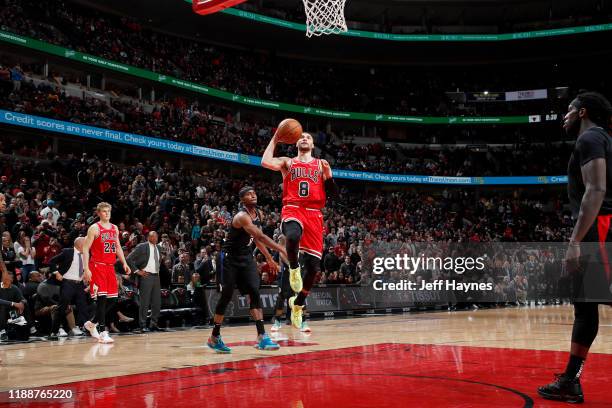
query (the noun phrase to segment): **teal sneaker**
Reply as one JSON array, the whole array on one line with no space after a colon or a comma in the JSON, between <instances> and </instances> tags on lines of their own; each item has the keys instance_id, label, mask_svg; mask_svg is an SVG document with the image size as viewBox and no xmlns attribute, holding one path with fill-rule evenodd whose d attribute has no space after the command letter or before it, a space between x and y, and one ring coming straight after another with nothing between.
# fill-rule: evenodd
<instances>
[{"instance_id":1,"label":"teal sneaker","mask_svg":"<svg viewBox=\"0 0 612 408\"><path fill-rule=\"evenodd\" d=\"M260 336L258 336L258 341L254 348L256 348L260 350L277 350L281 347L280 346L270 338L268 334L264 334Z\"/></svg>"},{"instance_id":2,"label":"teal sneaker","mask_svg":"<svg viewBox=\"0 0 612 408\"><path fill-rule=\"evenodd\" d=\"M210 336L207 342L207 346L211 349L215 351L216 353L227 354L231 353L231 348L225 345L221 337L222 336Z\"/></svg>"},{"instance_id":3,"label":"teal sneaker","mask_svg":"<svg viewBox=\"0 0 612 408\"><path fill-rule=\"evenodd\" d=\"M271 326L271 330L272 332L276 332L280 331L282 327L282 324L279 319L275 319L275 321L273 325Z\"/></svg>"}]
</instances>

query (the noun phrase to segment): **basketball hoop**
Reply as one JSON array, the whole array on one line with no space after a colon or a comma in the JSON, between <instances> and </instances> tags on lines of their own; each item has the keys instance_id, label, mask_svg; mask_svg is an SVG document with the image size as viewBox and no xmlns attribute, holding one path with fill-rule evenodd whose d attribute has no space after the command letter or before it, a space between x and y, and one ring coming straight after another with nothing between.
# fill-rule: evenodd
<instances>
[{"instance_id":1,"label":"basketball hoop","mask_svg":"<svg viewBox=\"0 0 612 408\"><path fill-rule=\"evenodd\" d=\"M306 24L306 33L307 37L335 34L348 31L344 15L344 12L346 0L303 0L306 15L307 19Z\"/></svg>"},{"instance_id":2,"label":"basketball hoop","mask_svg":"<svg viewBox=\"0 0 612 408\"><path fill-rule=\"evenodd\" d=\"M344 14L346 0L302 0L304 5L306 17L306 33L307 37L336 34L348 31ZM192 0L193 11L201 15L205 15L212 14L244 2L248 0Z\"/></svg>"}]
</instances>

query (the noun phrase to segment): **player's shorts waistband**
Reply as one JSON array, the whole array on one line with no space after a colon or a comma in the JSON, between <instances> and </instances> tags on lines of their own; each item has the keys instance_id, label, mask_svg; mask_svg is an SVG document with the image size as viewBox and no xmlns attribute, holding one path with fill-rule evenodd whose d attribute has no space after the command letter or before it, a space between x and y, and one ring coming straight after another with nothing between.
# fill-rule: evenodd
<instances>
[{"instance_id":1,"label":"player's shorts waistband","mask_svg":"<svg viewBox=\"0 0 612 408\"><path fill-rule=\"evenodd\" d=\"M282 207L284 207L299 208L311 211L321 211L321 209L317 209L305 207L303 207L296 205L291 204L287 204Z\"/></svg>"},{"instance_id":2,"label":"player's shorts waistband","mask_svg":"<svg viewBox=\"0 0 612 408\"><path fill-rule=\"evenodd\" d=\"M105 265L110 266L114 266L114 263L108 263L96 261L94 261L92 259L91 263Z\"/></svg>"}]
</instances>

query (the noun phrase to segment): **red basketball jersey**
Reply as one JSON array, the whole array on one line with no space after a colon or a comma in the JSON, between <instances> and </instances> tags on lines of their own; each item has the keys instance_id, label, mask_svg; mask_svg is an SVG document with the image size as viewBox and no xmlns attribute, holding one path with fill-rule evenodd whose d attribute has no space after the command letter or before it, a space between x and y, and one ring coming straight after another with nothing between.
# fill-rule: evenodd
<instances>
[{"instance_id":1,"label":"red basketball jersey","mask_svg":"<svg viewBox=\"0 0 612 408\"><path fill-rule=\"evenodd\" d=\"M325 207L326 198L323 179L322 167L319 159L314 159L307 163L301 162L297 158L293 158L290 163L289 170L284 177L283 182L283 205L291 204L306 208L319 209Z\"/></svg>"},{"instance_id":2,"label":"red basketball jersey","mask_svg":"<svg viewBox=\"0 0 612 408\"><path fill-rule=\"evenodd\" d=\"M90 248L91 261L95 262L99 262L107 264L114 264L116 260L117 231L115 225L111 223L111 228L105 229L100 223L96 223L99 229L99 235L93 242Z\"/></svg>"}]
</instances>

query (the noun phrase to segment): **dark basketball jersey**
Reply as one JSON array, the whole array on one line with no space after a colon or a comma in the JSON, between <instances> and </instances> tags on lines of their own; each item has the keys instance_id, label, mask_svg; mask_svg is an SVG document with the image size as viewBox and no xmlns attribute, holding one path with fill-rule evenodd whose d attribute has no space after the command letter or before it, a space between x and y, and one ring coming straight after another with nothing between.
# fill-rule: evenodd
<instances>
[{"instance_id":1,"label":"dark basketball jersey","mask_svg":"<svg viewBox=\"0 0 612 408\"><path fill-rule=\"evenodd\" d=\"M223 250L229 253L250 252L253 248L251 247L252 241L252 236L242 228L235 228L231 222L230 225L230 231L222 246ZM259 228L261 227L261 217L258 209L256 211L256 218L252 220L254 225Z\"/></svg>"},{"instance_id":2,"label":"dark basketball jersey","mask_svg":"<svg viewBox=\"0 0 612 408\"><path fill-rule=\"evenodd\" d=\"M601 215L612 214L612 139L602 127L593 127L581 134L577 139L574 150L570 158L568 166L568 194L573 218L576 219L579 213L581 203L585 190L585 186L582 178L581 167L585 165L593 159L602 158L606 160L607 169L606 180L607 181L606 194L599 213Z\"/></svg>"},{"instance_id":3,"label":"dark basketball jersey","mask_svg":"<svg viewBox=\"0 0 612 408\"><path fill-rule=\"evenodd\" d=\"M320 209L325 206L326 197L325 193L321 163L320 159L314 159L307 163L301 162L297 158L293 158L290 163L289 170L284 177L283 182L283 205L294 205L305 208Z\"/></svg>"},{"instance_id":4,"label":"dark basketball jersey","mask_svg":"<svg viewBox=\"0 0 612 408\"><path fill-rule=\"evenodd\" d=\"M116 261L117 230L115 225L111 223L111 228L105 229L100 223L96 223L99 229L99 235L93 242L90 248L91 260L95 262L99 262L113 265Z\"/></svg>"}]
</instances>

